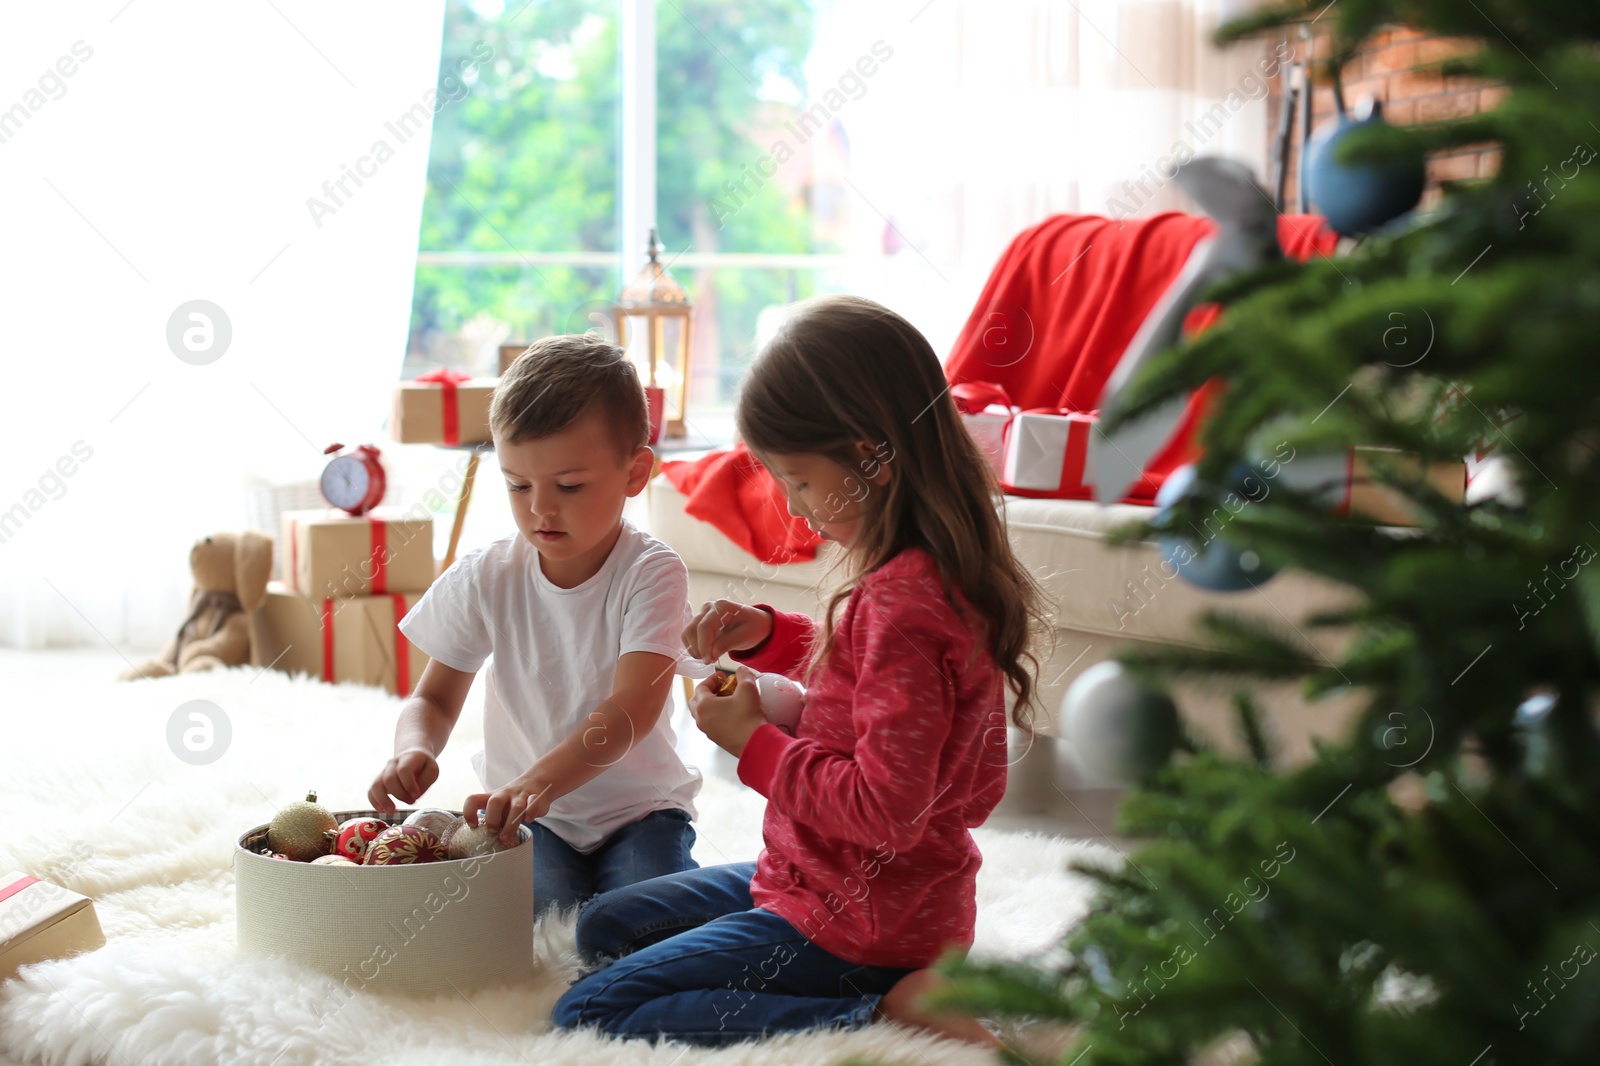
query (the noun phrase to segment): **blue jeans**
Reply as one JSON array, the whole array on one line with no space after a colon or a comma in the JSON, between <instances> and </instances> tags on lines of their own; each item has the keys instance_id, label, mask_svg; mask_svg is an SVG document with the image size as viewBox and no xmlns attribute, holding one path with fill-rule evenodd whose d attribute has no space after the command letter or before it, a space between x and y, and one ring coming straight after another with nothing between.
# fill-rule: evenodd
<instances>
[{"instance_id":1,"label":"blue jeans","mask_svg":"<svg viewBox=\"0 0 1600 1066\"><path fill-rule=\"evenodd\" d=\"M773 1033L865 1026L871 1022L880 998L911 969L865 966L842 959L814 945L782 917L754 907L749 886L756 864L742 863L688 871L621 888L593 901L578 918L577 943L580 954L603 964L580 978L553 1007L552 1022L559 1028L594 1027L608 1035L669 1039L706 1046L727 1045Z\"/></svg>"},{"instance_id":2,"label":"blue jeans","mask_svg":"<svg viewBox=\"0 0 1600 1066\"><path fill-rule=\"evenodd\" d=\"M688 813L675 807L651 812L639 820L616 829L594 852L584 853L574 849L553 832L536 822L527 822L534 835L534 895L537 914L542 915L551 907L573 908L603 893L655 877L698 868L690 853L696 837Z\"/></svg>"}]
</instances>

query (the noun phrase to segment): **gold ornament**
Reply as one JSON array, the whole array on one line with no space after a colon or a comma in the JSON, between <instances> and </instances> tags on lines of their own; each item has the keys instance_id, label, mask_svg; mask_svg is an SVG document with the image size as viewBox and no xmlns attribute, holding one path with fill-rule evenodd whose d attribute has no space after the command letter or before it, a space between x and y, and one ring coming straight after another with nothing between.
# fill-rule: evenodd
<instances>
[{"instance_id":1,"label":"gold ornament","mask_svg":"<svg viewBox=\"0 0 1600 1066\"><path fill-rule=\"evenodd\" d=\"M336 830L338 824L332 813L318 803L316 791L308 791L305 801L297 801L286 805L273 818L268 831L268 842L273 851L283 853L294 861L309 862L332 851L332 842L325 834L330 830Z\"/></svg>"},{"instance_id":2,"label":"gold ornament","mask_svg":"<svg viewBox=\"0 0 1600 1066\"><path fill-rule=\"evenodd\" d=\"M360 865L345 857L338 855L329 854L321 856L311 861L310 865L347 866L353 866Z\"/></svg>"}]
</instances>

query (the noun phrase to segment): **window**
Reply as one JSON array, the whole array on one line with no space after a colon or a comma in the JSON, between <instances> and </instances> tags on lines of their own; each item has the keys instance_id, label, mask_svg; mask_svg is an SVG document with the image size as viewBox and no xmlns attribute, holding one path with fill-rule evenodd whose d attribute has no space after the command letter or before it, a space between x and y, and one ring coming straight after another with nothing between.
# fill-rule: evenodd
<instances>
[{"instance_id":1,"label":"window","mask_svg":"<svg viewBox=\"0 0 1600 1066\"><path fill-rule=\"evenodd\" d=\"M623 235L624 196L623 107L650 107L623 99L627 58L620 37L641 27L625 19L624 0L511 1L449 0L446 11L439 95L460 97L436 113L404 377L443 364L494 374L498 344L591 328L605 329L609 301L643 261L620 250L626 240L639 248L647 225L657 225L671 270L689 291L696 310L689 409L691 425L702 434L726 432L735 389L763 328L783 305L841 287L835 227L841 190L815 187L813 173L844 150L841 128L802 115L806 61L815 44L816 13L810 0L778 0L747 8L713 0L676 0L644 20L655 44L654 149L654 210L640 209L641 233ZM796 119L808 124L809 142L779 166L761 149Z\"/></svg>"},{"instance_id":2,"label":"window","mask_svg":"<svg viewBox=\"0 0 1600 1066\"><path fill-rule=\"evenodd\" d=\"M1168 5L1107 0L1090 6L1029 0L999 6L979 0L565 0L448 0L444 74L483 42L494 51L460 101L436 114L407 372L445 363L493 374L496 343L603 326L611 299L640 266L647 227L658 225L667 263L696 305L688 421L704 436L725 433L737 384L753 352L787 304L818 293L847 291L878 300L912 320L942 356L949 351L997 257L1020 230L1057 211L1117 214L1130 177L1146 180L1178 144L1262 164L1265 107L1254 102L1218 136L1196 141L1183 120L1212 111L1230 87L1250 99L1260 47L1217 53L1206 39L1215 12L1167 17ZM1135 205L1139 214L1187 206L1165 172Z\"/></svg>"},{"instance_id":3,"label":"window","mask_svg":"<svg viewBox=\"0 0 1600 1066\"><path fill-rule=\"evenodd\" d=\"M495 0L450 0L446 9L438 95L449 102L435 113L404 377L440 364L495 375L498 344L587 328L591 302L614 293L619 285L616 220L619 129L617 6L614 0L570 0L504 5Z\"/></svg>"}]
</instances>

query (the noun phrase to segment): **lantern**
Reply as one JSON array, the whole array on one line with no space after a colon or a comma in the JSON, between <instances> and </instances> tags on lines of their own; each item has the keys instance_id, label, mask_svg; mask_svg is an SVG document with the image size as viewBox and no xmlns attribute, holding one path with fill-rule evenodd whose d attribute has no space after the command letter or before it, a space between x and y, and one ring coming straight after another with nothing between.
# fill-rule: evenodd
<instances>
[{"instance_id":1,"label":"lantern","mask_svg":"<svg viewBox=\"0 0 1600 1066\"><path fill-rule=\"evenodd\" d=\"M624 287L612 309L618 343L640 370L646 390L659 389L663 399L666 437L686 436L685 418L691 350L691 304L685 291L658 261L662 249L654 227L649 230L647 263L638 275Z\"/></svg>"}]
</instances>

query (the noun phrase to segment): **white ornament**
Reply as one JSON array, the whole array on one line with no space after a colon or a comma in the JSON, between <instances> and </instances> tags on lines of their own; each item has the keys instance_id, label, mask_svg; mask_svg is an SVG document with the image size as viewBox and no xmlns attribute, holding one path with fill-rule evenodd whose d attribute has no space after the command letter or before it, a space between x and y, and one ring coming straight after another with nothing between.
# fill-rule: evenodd
<instances>
[{"instance_id":1,"label":"white ornament","mask_svg":"<svg viewBox=\"0 0 1600 1066\"><path fill-rule=\"evenodd\" d=\"M763 715L770 722L792 733L798 725L805 703L806 693L803 686L782 674L774 673L760 673L755 681Z\"/></svg>"}]
</instances>

